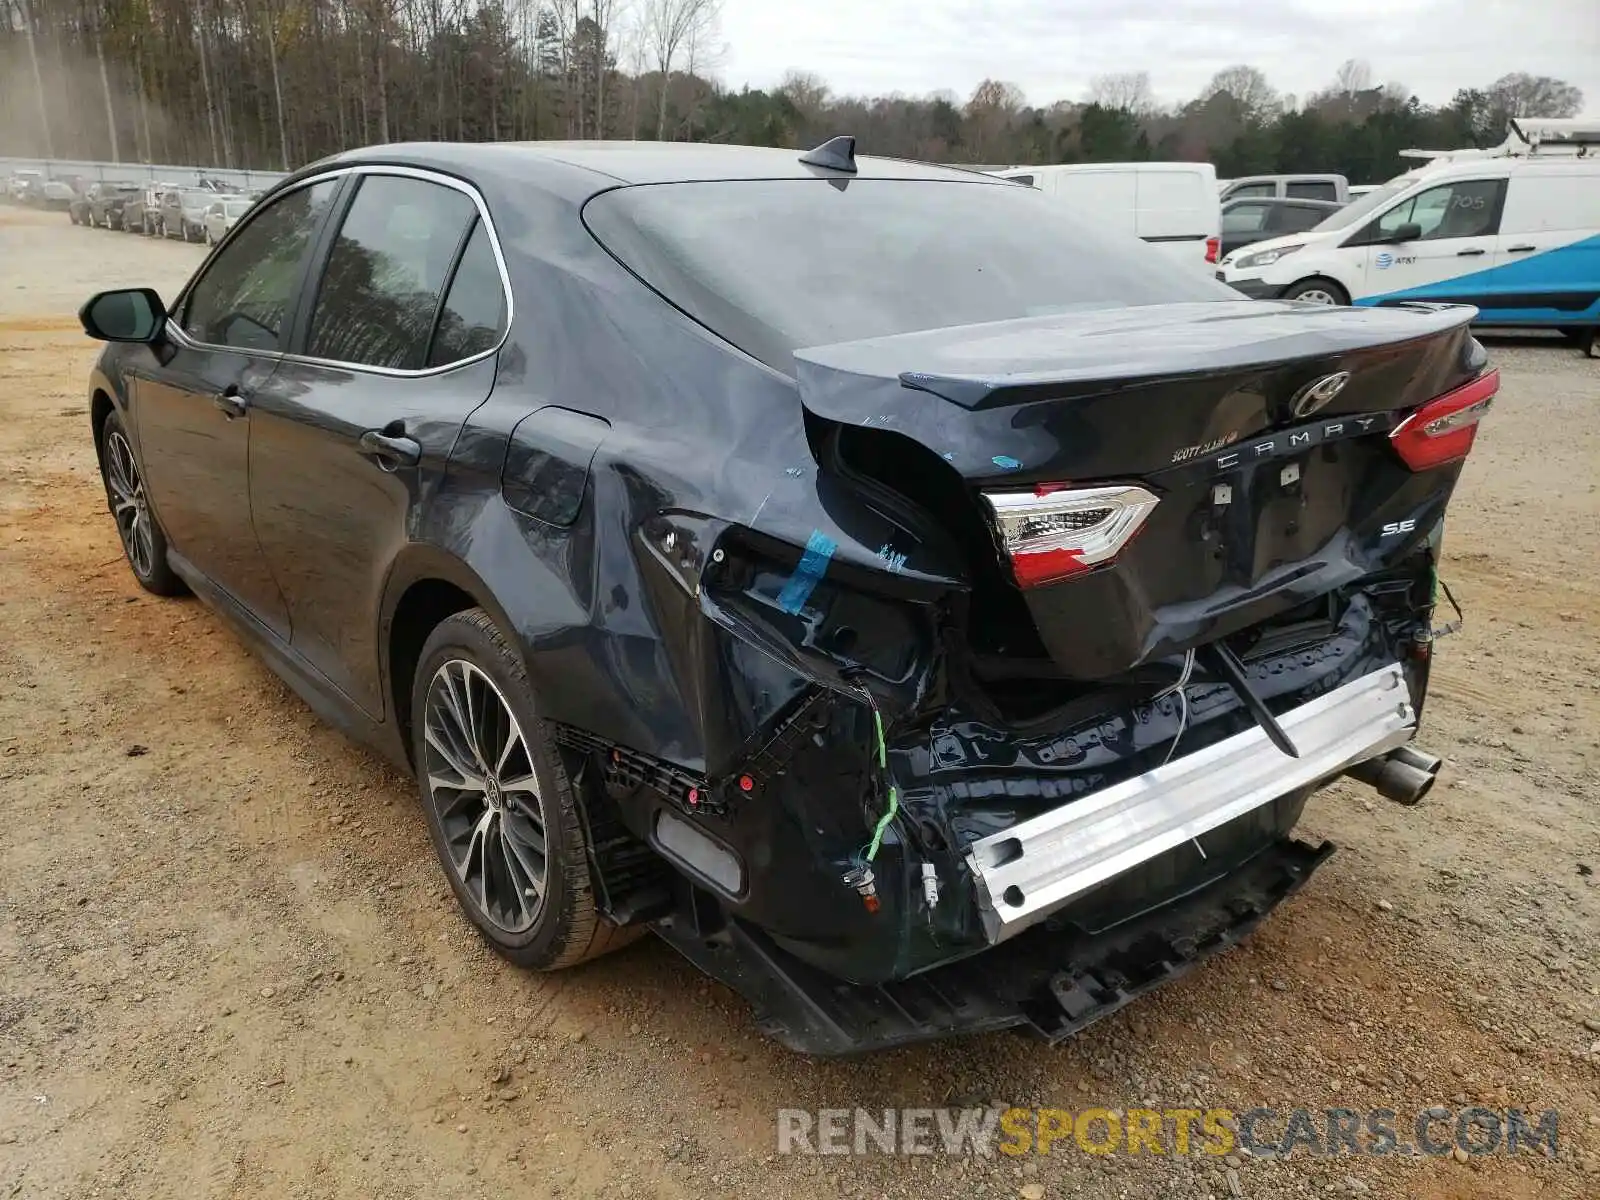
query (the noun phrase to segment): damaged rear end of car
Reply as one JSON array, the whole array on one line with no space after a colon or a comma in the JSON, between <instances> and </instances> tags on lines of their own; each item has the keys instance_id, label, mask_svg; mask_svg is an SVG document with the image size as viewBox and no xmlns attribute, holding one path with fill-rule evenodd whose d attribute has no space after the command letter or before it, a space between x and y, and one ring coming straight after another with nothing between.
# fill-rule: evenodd
<instances>
[{"instance_id":1,"label":"damaged rear end of car","mask_svg":"<svg viewBox=\"0 0 1600 1200\"><path fill-rule=\"evenodd\" d=\"M811 462L781 470L748 513L660 510L633 533L658 585L652 603L674 609L675 662L703 753L645 753L571 729L568 741L599 761L610 812L677 872L650 919L683 954L751 1000L764 1030L803 1051L841 1054L954 1033L1014 1027L1060 1039L1241 938L1333 851L1292 836L1308 796L1352 771L1405 803L1425 793L1438 763L1411 747L1428 685L1442 522L1455 482L1499 381L1468 331L1471 309L1424 305L1356 311L1206 298L1063 310L793 346L788 371ZM690 315L728 334L623 244L619 260Z\"/></svg>"}]
</instances>

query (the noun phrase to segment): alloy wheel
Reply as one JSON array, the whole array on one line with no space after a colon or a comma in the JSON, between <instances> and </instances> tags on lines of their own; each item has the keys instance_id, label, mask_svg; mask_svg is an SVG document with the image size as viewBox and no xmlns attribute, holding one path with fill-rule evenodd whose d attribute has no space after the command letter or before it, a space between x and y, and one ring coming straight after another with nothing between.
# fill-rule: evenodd
<instances>
[{"instance_id":1,"label":"alloy wheel","mask_svg":"<svg viewBox=\"0 0 1600 1200\"><path fill-rule=\"evenodd\" d=\"M135 572L142 578L150 577L156 565L150 513L141 477L130 446L120 431L112 431L105 441L106 480L112 495L112 510L126 554Z\"/></svg>"},{"instance_id":2,"label":"alloy wheel","mask_svg":"<svg viewBox=\"0 0 1600 1200\"><path fill-rule=\"evenodd\" d=\"M1337 307L1338 301L1331 293L1324 289L1318 288L1310 288L1298 293L1294 298L1298 301Z\"/></svg>"},{"instance_id":3,"label":"alloy wheel","mask_svg":"<svg viewBox=\"0 0 1600 1200\"><path fill-rule=\"evenodd\" d=\"M522 934L534 926L545 898L548 874L545 812L527 741L503 694L484 671L469 661L452 658L438 668L429 683L425 700L423 762L427 792L448 849L448 861L464 891L486 920L507 933Z\"/></svg>"}]
</instances>

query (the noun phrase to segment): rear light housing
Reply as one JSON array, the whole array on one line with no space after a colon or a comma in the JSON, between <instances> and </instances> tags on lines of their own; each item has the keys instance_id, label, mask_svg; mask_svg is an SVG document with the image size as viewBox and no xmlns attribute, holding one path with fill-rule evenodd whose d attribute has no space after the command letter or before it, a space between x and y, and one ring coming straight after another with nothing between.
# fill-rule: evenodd
<instances>
[{"instance_id":1,"label":"rear light housing","mask_svg":"<svg viewBox=\"0 0 1600 1200\"><path fill-rule=\"evenodd\" d=\"M1219 261L1220 247L1220 237L1207 237L1205 245L1205 262L1209 264L1215 264Z\"/></svg>"},{"instance_id":2,"label":"rear light housing","mask_svg":"<svg viewBox=\"0 0 1600 1200\"><path fill-rule=\"evenodd\" d=\"M1017 584L1025 588L1041 586L1077 575L1113 560L1141 528L1159 499L1140 486L1078 488L1057 484L1042 484L1027 492L984 492L983 498L990 508L1002 548L1010 561Z\"/></svg>"},{"instance_id":3,"label":"rear light housing","mask_svg":"<svg viewBox=\"0 0 1600 1200\"><path fill-rule=\"evenodd\" d=\"M1487 412L1499 388L1500 380L1498 369L1492 369L1465 385L1428 401L1393 430L1390 436L1394 448L1413 471L1420 471L1464 458L1471 450L1480 421Z\"/></svg>"}]
</instances>

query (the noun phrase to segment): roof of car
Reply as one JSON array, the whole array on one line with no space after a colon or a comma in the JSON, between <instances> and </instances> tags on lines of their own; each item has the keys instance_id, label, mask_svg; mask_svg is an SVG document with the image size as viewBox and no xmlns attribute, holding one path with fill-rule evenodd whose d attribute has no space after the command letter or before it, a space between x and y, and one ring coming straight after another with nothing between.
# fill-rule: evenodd
<instances>
[{"instance_id":1,"label":"roof of car","mask_svg":"<svg viewBox=\"0 0 1600 1200\"><path fill-rule=\"evenodd\" d=\"M360 162L406 162L469 174L484 170L505 176L537 176L541 168L571 168L591 175L598 188L620 183L637 184L737 179L804 178L851 178L840 172L809 167L800 162L801 150L716 144L636 141L545 141L513 143L401 143L350 151L317 165L321 167ZM855 159L861 178L936 179L991 182L979 172L862 154Z\"/></svg>"}]
</instances>

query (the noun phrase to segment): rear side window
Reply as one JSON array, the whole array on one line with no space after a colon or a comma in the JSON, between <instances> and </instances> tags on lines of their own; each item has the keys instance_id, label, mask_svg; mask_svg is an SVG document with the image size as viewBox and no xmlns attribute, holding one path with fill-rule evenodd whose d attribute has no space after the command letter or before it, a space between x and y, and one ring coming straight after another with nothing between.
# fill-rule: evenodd
<instances>
[{"instance_id":1,"label":"rear side window","mask_svg":"<svg viewBox=\"0 0 1600 1200\"><path fill-rule=\"evenodd\" d=\"M1338 201L1337 186L1331 181L1292 181L1287 184L1287 196L1293 198Z\"/></svg>"},{"instance_id":2,"label":"rear side window","mask_svg":"<svg viewBox=\"0 0 1600 1200\"><path fill-rule=\"evenodd\" d=\"M1224 211L1222 219L1222 229L1224 234L1259 232L1265 228L1268 214L1268 206L1261 204L1237 204Z\"/></svg>"},{"instance_id":3,"label":"rear side window","mask_svg":"<svg viewBox=\"0 0 1600 1200\"><path fill-rule=\"evenodd\" d=\"M312 314L306 353L314 358L394 369L421 369L426 361L431 332L448 275L478 210L469 196L459 190L425 180L402 176L368 175L363 177L331 249Z\"/></svg>"},{"instance_id":4,"label":"rear side window","mask_svg":"<svg viewBox=\"0 0 1600 1200\"><path fill-rule=\"evenodd\" d=\"M1240 185L1228 191L1228 198L1233 199L1247 197L1273 197L1276 193L1275 183L1267 182Z\"/></svg>"},{"instance_id":5,"label":"rear side window","mask_svg":"<svg viewBox=\"0 0 1600 1200\"><path fill-rule=\"evenodd\" d=\"M1129 237L1078 220L1074 207L1029 188L942 180L798 179L701 182L624 187L597 195L584 208L584 219L598 240L651 287L708 328L776 369L790 373L795 349L934 328L1065 312L1191 300L1233 300L1236 293Z\"/></svg>"},{"instance_id":6,"label":"rear side window","mask_svg":"<svg viewBox=\"0 0 1600 1200\"><path fill-rule=\"evenodd\" d=\"M1329 215L1327 210L1293 205L1285 205L1278 218L1278 227L1282 230L1290 232L1299 232L1313 228Z\"/></svg>"},{"instance_id":7,"label":"rear side window","mask_svg":"<svg viewBox=\"0 0 1600 1200\"><path fill-rule=\"evenodd\" d=\"M468 358L492 348L499 342L506 318L505 292L487 228L479 221L474 227L441 309L428 362L429 366L441 366Z\"/></svg>"},{"instance_id":8,"label":"rear side window","mask_svg":"<svg viewBox=\"0 0 1600 1200\"><path fill-rule=\"evenodd\" d=\"M1024 175L1012 175L1003 177L1013 182L1025 185L1031 187L1035 185L1035 179L1033 175L1022 174Z\"/></svg>"}]
</instances>

